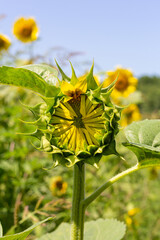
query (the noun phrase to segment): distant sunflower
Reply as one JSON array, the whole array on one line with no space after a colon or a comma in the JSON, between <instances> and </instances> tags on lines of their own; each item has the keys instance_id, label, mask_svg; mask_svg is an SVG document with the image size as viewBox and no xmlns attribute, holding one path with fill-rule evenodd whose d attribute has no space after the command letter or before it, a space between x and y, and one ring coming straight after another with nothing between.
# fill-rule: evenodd
<instances>
[{"instance_id":1,"label":"distant sunflower","mask_svg":"<svg viewBox=\"0 0 160 240\"><path fill-rule=\"evenodd\" d=\"M130 210L129 210L125 216L126 223L128 227L132 227L138 224L138 223L134 217L139 213L140 213L141 209L140 211L140 208L134 208Z\"/></svg>"},{"instance_id":2,"label":"distant sunflower","mask_svg":"<svg viewBox=\"0 0 160 240\"><path fill-rule=\"evenodd\" d=\"M130 105L122 111L122 113L120 123L121 126L125 127L134 121L138 121L141 120L141 116L138 106L136 104L132 104Z\"/></svg>"},{"instance_id":3,"label":"distant sunflower","mask_svg":"<svg viewBox=\"0 0 160 240\"><path fill-rule=\"evenodd\" d=\"M25 43L30 42L37 40L38 36L39 30L34 18L28 18L20 17L14 24L13 29L13 33L16 37L19 40Z\"/></svg>"},{"instance_id":4,"label":"distant sunflower","mask_svg":"<svg viewBox=\"0 0 160 240\"><path fill-rule=\"evenodd\" d=\"M56 196L61 196L65 194L68 186L67 182L64 182L61 176L58 176L51 178L50 185L50 189L53 195Z\"/></svg>"},{"instance_id":5,"label":"distant sunflower","mask_svg":"<svg viewBox=\"0 0 160 240\"><path fill-rule=\"evenodd\" d=\"M127 97L136 90L137 82L138 82L137 78L134 77L132 72L130 70L121 68L117 68L115 71L111 71L107 72L107 78L104 80L103 87L107 87L109 85L118 77L118 79L115 85L115 87L111 95L111 96L113 99L114 100L118 100L118 98L123 97Z\"/></svg>"},{"instance_id":6,"label":"distant sunflower","mask_svg":"<svg viewBox=\"0 0 160 240\"><path fill-rule=\"evenodd\" d=\"M10 39L6 36L4 34L0 34L0 52L4 51L5 49L5 51L8 50L9 46L10 48L11 43Z\"/></svg>"}]
</instances>

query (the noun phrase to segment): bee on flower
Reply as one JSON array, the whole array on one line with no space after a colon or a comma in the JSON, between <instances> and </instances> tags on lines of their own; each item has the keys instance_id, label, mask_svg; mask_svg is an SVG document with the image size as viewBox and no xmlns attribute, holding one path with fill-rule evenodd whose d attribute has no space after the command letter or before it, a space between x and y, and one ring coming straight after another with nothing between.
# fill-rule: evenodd
<instances>
[{"instance_id":1,"label":"bee on flower","mask_svg":"<svg viewBox=\"0 0 160 240\"><path fill-rule=\"evenodd\" d=\"M107 76L103 84L103 87L105 87L114 82L117 77L117 81L116 83L113 91L111 95L112 98L115 103L119 103L120 98L125 98L129 96L132 93L136 91L137 83L138 83L138 79L134 77L132 72L130 70L118 67L115 71L109 71L107 72Z\"/></svg>"},{"instance_id":2,"label":"bee on flower","mask_svg":"<svg viewBox=\"0 0 160 240\"><path fill-rule=\"evenodd\" d=\"M22 17L15 21L13 28L13 33L17 39L24 43L32 42L38 39L39 29L36 22L34 18L26 18Z\"/></svg>"},{"instance_id":3,"label":"bee on flower","mask_svg":"<svg viewBox=\"0 0 160 240\"><path fill-rule=\"evenodd\" d=\"M58 176L51 178L50 183L50 190L54 196L59 196L59 197L65 194L68 186L67 182L64 182L61 176Z\"/></svg>"},{"instance_id":4,"label":"bee on flower","mask_svg":"<svg viewBox=\"0 0 160 240\"><path fill-rule=\"evenodd\" d=\"M11 42L9 38L5 35L4 34L0 34L0 53L4 52L2 51L7 51L9 48L11 44Z\"/></svg>"}]
</instances>

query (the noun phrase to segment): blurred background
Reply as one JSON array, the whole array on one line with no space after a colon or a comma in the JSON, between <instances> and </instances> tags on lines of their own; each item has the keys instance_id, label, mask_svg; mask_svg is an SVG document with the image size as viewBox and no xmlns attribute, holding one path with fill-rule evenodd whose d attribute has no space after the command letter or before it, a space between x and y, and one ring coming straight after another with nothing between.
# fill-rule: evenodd
<instances>
[{"instance_id":1,"label":"blurred background","mask_svg":"<svg viewBox=\"0 0 160 240\"><path fill-rule=\"evenodd\" d=\"M104 157L100 162L100 166L98 170L91 166L87 165L86 189L87 195L89 194L110 177L134 164L136 160L135 156L120 144L125 141L123 133L123 128L132 122L147 118L160 118L160 31L159 27L160 19L159 11L160 5L159 0L147 1L133 1L119 0L107 1L103 0L95 1L60 1L30 1L25 2L17 0L11 1L7 0L1 2L0 15L0 65L19 67L27 64L46 63L55 68L55 58L68 75L72 74L68 60L70 60L75 68L78 76L84 75L90 68L94 59L95 65L94 69L95 77L98 82L104 81L104 85L108 86L119 75L115 88L111 96L113 102L120 106L126 106L122 113L120 124L122 130L117 137L117 149L126 160L126 162L114 156ZM34 239L49 231L56 229L61 222L70 220L70 214L72 190L72 170L61 167L50 170L44 170L52 165L51 156L38 152L32 145L34 140L14 133L30 131L30 127L23 124L19 119L32 120L32 115L22 107L20 101L31 106L37 103L41 100L30 91L19 88L0 86L0 217L5 233L13 233L21 231L36 222L48 216L56 216L54 224L47 223L46 225L37 228L29 239ZM103 193L86 211L86 220L101 218L116 218L126 223L127 227L127 232L124 239L131 240L145 239L150 240L160 240L160 209L159 204L160 172L158 168L151 168L134 174L122 180Z\"/></svg>"}]
</instances>

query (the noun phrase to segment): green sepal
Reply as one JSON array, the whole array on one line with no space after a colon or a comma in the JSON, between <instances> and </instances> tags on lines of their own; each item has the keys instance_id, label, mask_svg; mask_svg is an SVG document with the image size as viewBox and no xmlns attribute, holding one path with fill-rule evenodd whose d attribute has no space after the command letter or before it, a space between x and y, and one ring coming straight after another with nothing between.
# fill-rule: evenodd
<instances>
[{"instance_id":1,"label":"green sepal","mask_svg":"<svg viewBox=\"0 0 160 240\"><path fill-rule=\"evenodd\" d=\"M76 75L73 67L71 63L70 61L70 63L72 71L71 84L74 86L78 81L78 79Z\"/></svg>"},{"instance_id":2,"label":"green sepal","mask_svg":"<svg viewBox=\"0 0 160 240\"><path fill-rule=\"evenodd\" d=\"M80 151L77 153L77 157L81 159L83 159L87 158L91 156L91 155L92 154L87 151Z\"/></svg>"},{"instance_id":3,"label":"green sepal","mask_svg":"<svg viewBox=\"0 0 160 240\"><path fill-rule=\"evenodd\" d=\"M36 120L37 119L38 120L42 114L45 114L46 110L47 107L45 103L39 103L34 106L29 106L25 104L20 101L21 105L26 108L32 112Z\"/></svg>"},{"instance_id":4,"label":"green sepal","mask_svg":"<svg viewBox=\"0 0 160 240\"><path fill-rule=\"evenodd\" d=\"M93 63L89 73L88 74L86 78L87 80L87 89L90 90L90 89L93 90L97 88L98 86L94 78L93 74L94 62Z\"/></svg>"},{"instance_id":5,"label":"green sepal","mask_svg":"<svg viewBox=\"0 0 160 240\"><path fill-rule=\"evenodd\" d=\"M113 155L112 154L119 156L117 157L120 157L120 155L116 150L116 144L114 138L109 145L105 145L103 149L103 155L107 155L105 156L109 155Z\"/></svg>"},{"instance_id":6,"label":"green sepal","mask_svg":"<svg viewBox=\"0 0 160 240\"><path fill-rule=\"evenodd\" d=\"M102 154L97 154L96 156L92 156L86 159L85 160L84 162L93 166L98 169L100 167L98 165L100 160L102 156Z\"/></svg>"},{"instance_id":7,"label":"green sepal","mask_svg":"<svg viewBox=\"0 0 160 240\"><path fill-rule=\"evenodd\" d=\"M34 137L40 140L41 140L41 139L44 134L42 133L43 132L37 129L33 132L31 133L17 133L15 134L20 134L26 136Z\"/></svg>"},{"instance_id":8,"label":"green sepal","mask_svg":"<svg viewBox=\"0 0 160 240\"><path fill-rule=\"evenodd\" d=\"M104 88L103 87L101 92L104 93L105 93L111 90L113 91L114 88L119 76L119 73L116 78L108 87Z\"/></svg>"},{"instance_id":9,"label":"green sepal","mask_svg":"<svg viewBox=\"0 0 160 240\"><path fill-rule=\"evenodd\" d=\"M63 71L56 60L55 61L57 66L61 74L62 78L62 80L68 80L70 83L71 80Z\"/></svg>"}]
</instances>

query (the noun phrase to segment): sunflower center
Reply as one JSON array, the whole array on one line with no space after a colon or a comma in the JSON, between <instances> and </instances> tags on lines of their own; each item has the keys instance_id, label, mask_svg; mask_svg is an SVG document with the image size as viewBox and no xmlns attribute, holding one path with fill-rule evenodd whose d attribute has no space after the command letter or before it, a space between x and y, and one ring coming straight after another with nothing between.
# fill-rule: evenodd
<instances>
[{"instance_id":1,"label":"sunflower center","mask_svg":"<svg viewBox=\"0 0 160 240\"><path fill-rule=\"evenodd\" d=\"M32 31L32 29L27 27L24 27L21 32L23 36L28 37L31 35Z\"/></svg>"},{"instance_id":2,"label":"sunflower center","mask_svg":"<svg viewBox=\"0 0 160 240\"><path fill-rule=\"evenodd\" d=\"M94 145L98 146L100 140L104 134L104 119L102 116L103 112L104 112L102 104L94 104L90 101L88 97L82 94L76 98L73 98L66 102L62 101L59 106L55 110L51 123L55 127L54 134L58 141L58 146L62 147L66 147L68 149L76 151L83 150L89 145Z\"/></svg>"},{"instance_id":3,"label":"sunflower center","mask_svg":"<svg viewBox=\"0 0 160 240\"><path fill-rule=\"evenodd\" d=\"M62 189L62 181L57 181L56 183L56 187L60 190Z\"/></svg>"},{"instance_id":4,"label":"sunflower center","mask_svg":"<svg viewBox=\"0 0 160 240\"><path fill-rule=\"evenodd\" d=\"M6 45L5 44L4 40L0 38L0 48L2 48Z\"/></svg>"},{"instance_id":5,"label":"sunflower center","mask_svg":"<svg viewBox=\"0 0 160 240\"><path fill-rule=\"evenodd\" d=\"M126 89L128 86L129 85L128 82L127 78L123 77L121 79L120 77L116 83L116 86L115 86L118 91L122 91L126 90Z\"/></svg>"},{"instance_id":6,"label":"sunflower center","mask_svg":"<svg viewBox=\"0 0 160 240\"><path fill-rule=\"evenodd\" d=\"M73 124L74 125L78 128L85 128L84 124L82 120L82 116L80 117L74 117Z\"/></svg>"}]
</instances>

